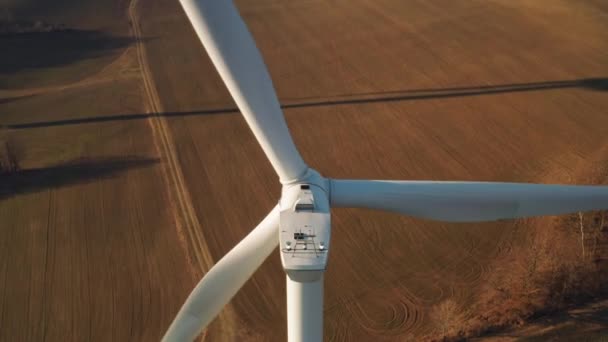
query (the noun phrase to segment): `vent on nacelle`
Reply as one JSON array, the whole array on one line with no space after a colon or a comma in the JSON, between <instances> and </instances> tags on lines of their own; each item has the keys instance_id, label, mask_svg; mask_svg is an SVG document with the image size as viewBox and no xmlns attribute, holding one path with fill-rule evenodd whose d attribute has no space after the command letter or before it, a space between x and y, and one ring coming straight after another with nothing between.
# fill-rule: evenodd
<instances>
[{"instance_id":1,"label":"vent on nacelle","mask_svg":"<svg viewBox=\"0 0 608 342\"><path fill-rule=\"evenodd\" d=\"M312 203L297 203L295 207L295 210L298 211L313 211L314 209L314 204Z\"/></svg>"}]
</instances>

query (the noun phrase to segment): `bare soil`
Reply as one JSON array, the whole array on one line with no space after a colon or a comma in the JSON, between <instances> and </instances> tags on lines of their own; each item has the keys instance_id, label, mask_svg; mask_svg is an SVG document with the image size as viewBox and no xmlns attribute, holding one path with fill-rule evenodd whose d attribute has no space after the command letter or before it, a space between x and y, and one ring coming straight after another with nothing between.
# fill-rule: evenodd
<instances>
[{"instance_id":1,"label":"bare soil","mask_svg":"<svg viewBox=\"0 0 608 342\"><path fill-rule=\"evenodd\" d=\"M135 156L151 161L148 165L114 169L108 173L16 192L0 202L0 340L158 340L201 275L247 234L278 201L279 182L196 38L177 1L153 0L138 2L117 1L100 10L97 2L43 20L127 38L127 43L76 62L24 69L16 73L0 72L0 122L23 147L22 168L57 170L86 158L114 162ZM510 181L579 184L592 182L585 170L605 167L607 158L608 110L608 9L599 1L382 1L266 1L236 1L266 60L296 143L306 161L326 176L345 178ZM339 209L333 212L333 247L325 282L325 340L417 340L438 330L432 314L435 305L451 299L461 313L474 306L495 268L494 261L504 250L523 245L539 227L551 227L552 218L477 224L443 224L368 210ZM205 340L286 340L285 277L275 252L203 334ZM76 26L77 11L96 18Z\"/></svg>"}]
</instances>

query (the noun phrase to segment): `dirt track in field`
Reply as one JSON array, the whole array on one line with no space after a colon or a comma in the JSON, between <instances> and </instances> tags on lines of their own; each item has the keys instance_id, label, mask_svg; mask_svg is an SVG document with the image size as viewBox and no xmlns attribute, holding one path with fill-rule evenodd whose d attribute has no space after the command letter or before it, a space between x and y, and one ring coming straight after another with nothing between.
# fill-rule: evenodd
<instances>
[{"instance_id":1,"label":"dirt track in field","mask_svg":"<svg viewBox=\"0 0 608 342\"><path fill-rule=\"evenodd\" d=\"M57 170L75 170L69 161L87 158L95 162L80 162L79 177L38 180L0 202L0 341L31 340L158 340L199 278L258 223L279 199L278 179L234 105L176 1L60 2L73 10L54 16L79 23L84 29L112 31L115 36L135 38L128 46L74 65L23 72L32 85L0 88L0 123L23 150L23 165L29 175L55 175ZM264 56L296 143L306 161L326 176L345 178L521 181L586 183L588 170L606 165L608 133L608 63L607 10L601 1L468 1L299 1L236 1ZM479 224L442 224L366 210L337 209L333 213L333 247L325 286L325 339L333 341L358 340L383 341L417 339L434 330L429 309L447 298L454 299L462 309L470 307L487 277L493 257L525 239L527 231L552 220L532 220ZM276 251L204 333L204 341L286 340L285 283ZM134 156L148 162L142 167L122 159ZM69 73L87 75L74 82L53 81L73 78ZM3 85L20 74L0 75Z\"/></svg>"},{"instance_id":2,"label":"dirt track in field","mask_svg":"<svg viewBox=\"0 0 608 342\"><path fill-rule=\"evenodd\" d=\"M156 148L165 161L165 169L168 191L173 194L172 205L177 207L175 219L180 238L187 241L184 248L193 255L197 265L197 271L194 275L200 277L213 266L214 262L202 237L202 228L196 215L188 189L184 181L182 170L178 160L174 142L165 117L158 115L154 115L149 121L154 135ZM144 44L140 42L137 46L137 55L149 111L154 114L161 114L163 110L151 72L146 55ZM136 40L141 40L142 36L137 12L138 0L133 0L129 7L129 16L133 30L133 34ZM222 329L230 337L230 331L234 331L232 312L229 305L218 319L222 325Z\"/></svg>"}]
</instances>

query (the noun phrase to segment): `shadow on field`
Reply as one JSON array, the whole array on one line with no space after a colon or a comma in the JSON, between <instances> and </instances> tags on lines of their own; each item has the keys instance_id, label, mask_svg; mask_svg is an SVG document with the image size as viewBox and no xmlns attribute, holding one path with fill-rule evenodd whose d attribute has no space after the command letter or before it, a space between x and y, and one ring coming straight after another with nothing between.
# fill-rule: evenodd
<instances>
[{"instance_id":1,"label":"shadow on field","mask_svg":"<svg viewBox=\"0 0 608 342\"><path fill-rule=\"evenodd\" d=\"M108 158L93 160L81 159L62 164L49 167L33 169L26 169L0 174L0 199L4 199L17 194L36 192L51 188L56 188L67 185L91 182L98 179L115 177L119 173L132 169L147 167L159 163L158 159L130 156L132 157Z\"/></svg>"},{"instance_id":2,"label":"shadow on field","mask_svg":"<svg viewBox=\"0 0 608 342\"><path fill-rule=\"evenodd\" d=\"M573 80L500 85L490 86L462 87L435 89L419 89L398 91L382 92L361 93L352 95L347 94L328 97L322 99L312 98L303 98L297 99L294 103L283 105L283 108L293 108L357 104L389 102L459 97L489 95L497 94L535 91L568 88L580 88L595 91L608 91L608 78L589 78L585 79Z\"/></svg>"},{"instance_id":3,"label":"shadow on field","mask_svg":"<svg viewBox=\"0 0 608 342\"><path fill-rule=\"evenodd\" d=\"M9 103L11 102L20 100L26 98L32 97L34 95L28 95L24 96L21 96L4 98L0 98L0 104L4 104Z\"/></svg>"},{"instance_id":4,"label":"shadow on field","mask_svg":"<svg viewBox=\"0 0 608 342\"><path fill-rule=\"evenodd\" d=\"M63 29L46 32L28 32L0 34L0 45L3 51L0 55L0 74L11 74L27 69L55 67L70 64L85 59L95 58L132 44L135 40L130 37L113 36L101 31L69 29Z\"/></svg>"},{"instance_id":5,"label":"shadow on field","mask_svg":"<svg viewBox=\"0 0 608 342\"><path fill-rule=\"evenodd\" d=\"M608 78L589 78L587 79L502 85L435 89L424 89L342 95L319 98L312 98L284 99L281 108L286 109L375 103L397 102L402 101L488 95L497 94L546 90L568 88L580 88L595 91L608 91ZM135 114L113 115L26 123L20 123L0 125L0 127L12 129L22 129L59 126L116 121L123 121L145 119L158 115L166 117L194 116L236 113L240 111L235 107L226 107L224 108L210 109L197 111L169 112L158 114Z\"/></svg>"}]
</instances>

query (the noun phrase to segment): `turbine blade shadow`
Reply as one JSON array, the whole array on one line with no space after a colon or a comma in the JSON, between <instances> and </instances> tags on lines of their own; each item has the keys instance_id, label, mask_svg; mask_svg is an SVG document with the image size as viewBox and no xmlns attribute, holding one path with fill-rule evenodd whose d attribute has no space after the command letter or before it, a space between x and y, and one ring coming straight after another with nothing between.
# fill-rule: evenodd
<instances>
[{"instance_id":1,"label":"turbine blade shadow","mask_svg":"<svg viewBox=\"0 0 608 342\"><path fill-rule=\"evenodd\" d=\"M589 78L585 79L573 80L489 86L464 87L439 89L423 89L392 91L336 95L322 98L308 97L293 99L283 99L281 107L285 110L299 108L350 105L373 103L383 103L413 100L419 100L488 95L570 88L579 88L594 91L608 91L608 78ZM170 112L155 114L144 113L136 114L113 115L24 123L0 124L0 128L17 129L24 129L59 126L145 119L158 115L166 117L175 117L209 115L238 113L238 109L233 106L214 109L208 109L196 111Z\"/></svg>"}]
</instances>

